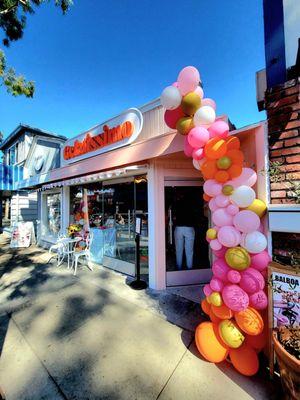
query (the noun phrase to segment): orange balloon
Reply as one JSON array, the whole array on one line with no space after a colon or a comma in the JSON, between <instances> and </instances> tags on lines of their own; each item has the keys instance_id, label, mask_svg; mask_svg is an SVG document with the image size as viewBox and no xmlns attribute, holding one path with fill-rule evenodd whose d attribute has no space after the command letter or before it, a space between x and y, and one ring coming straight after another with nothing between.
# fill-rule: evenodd
<instances>
[{"instance_id":1,"label":"orange balloon","mask_svg":"<svg viewBox=\"0 0 300 400\"><path fill-rule=\"evenodd\" d=\"M219 170L215 175L214 177L217 182L224 183L228 181L230 177L229 173L227 171Z\"/></svg>"},{"instance_id":2,"label":"orange balloon","mask_svg":"<svg viewBox=\"0 0 300 400\"><path fill-rule=\"evenodd\" d=\"M227 151L226 156L227 156L231 159L233 164L242 164L244 160L244 155L242 151L236 149L232 149Z\"/></svg>"},{"instance_id":3,"label":"orange balloon","mask_svg":"<svg viewBox=\"0 0 300 400\"><path fill-rule=\"evenodd\" d=\"M217 306L211 305L211 308L215 316L221 319L230 319L233 317L233 313L231 309L229 309L224 303L220 306Z\"/></svg>"},{"instance_id":4,"label":"orange balloon","mask_svg":"<svg viewBox=\"0 0 300 400\"><path fill-rule=\"evenodd\" d=\"M255 375L258 371L259 367L259 362L257 354L251 347L244 343L242 346L236 349L230 349L229 355L231 361L233 365L237 370L239 372L244 375L249 376Z\"/></svg>"},{"instance_id":5,"label":"orange balloon","mask_svg":"<svg viewBox=\"0 0 300 400\"><path fill-rule=\"evenodd\" d=\"M227 150L227 146L226 141L217 137L210 139L206 144L204 148L205 156L209 159L211 159L215 160L222 157L226 154Z\"/></svg>"},{"instance_id":6,"label":"orange balloon","mask_svg":"<svg viewBox=\"0 0 300 400\"><path fill-rule=\"evenodd\" d=\"M240 143L239 139L235 136L231 136L227 138L226 137L227 149L230 150L238 150L240 147Z\"/></svg>"},{"instance_id":7,"label":"orange balloon","mask_svg":"<svg viewBox=\"0 0 300 400\"><path fill-rule=\"evenodd\" d=\"M201 167L201 171L205 178L208 179L212 179L217 171L218 171L215 160L208 160L204 162Z\"/></svg>"},{"instance_id":8,"label":"orange balloon","mask_svg":"<svg viewBox=\"0 0 300 400\"><path fill-rule=\"evenodd\" d=\"M249 307L244 310L239 312L235 312L234 315L236 321L238 325L243 331L249 335L253 335L254 336L258 335L263 332L264 327L264 323L262 317L259 312L255 309L251 307Z\"/></svg>"},{"instance_id":9,"label":"orange balloon","mask_svg":"<svg viewBox=\"0 0 300 400\"><path fill-rule=\"evenodd\" d=\"M221 362L225 360L228 354L228 347L224 344L220 338L218 333L218 329L217 325L210 322L202 322L196 329L195 336L195 340L197 348L201 355L210 362L217 363Z\"/></svg>"},{"instance_id":10,"label":"orange balloon","mask_svg":"<svg viewBox=\"0 0 300 400\"><path fill-rule=\"evenodd\" d=\"M212 322L217 324L222 321L221 320L221 319L216 316L213 311L211 307L210 311L209 316Z\"/></svg>"},{"instance_id":11,"label":"orange balloon","mask_svg":"<svg viewBox=\"0 0 300 400\"><path fill-rule=\"evenodd\" d=\"M201 301L201 305L202 311L208 315L210 314L211 305L207 302L206 298Z\"/></svg>"},{"instance_id":12,"label":"orange balloon","mask_svg":"<svg viewBox=\"0 0 300 400\"><path fill-rule=\"evenodd\" d=\"M231 178L231 179L236 178L240 176L242 172L242 165L240 164L233 164L227 171Z\"/></svg>"},{"instance_id":13,"label":"orange balloon","mask_svg":"<svg viewBox=\"0 0 300 400\"><path fill-rule=\"evenodd\" d=\"M263 331L263 332L258 335L254 336L246 335L246 343L250 346L257 352L258 352L262 351L265 347L267 343L267 339L266 330Z\"/></svg>"},{"instance_id":14,"label":"orange balloon","mask_svg":"<svg viewBox=\"0 0 300 400\"><path fill-rule=\"evenodd\" d=\"M209 196L205 193L203 195L203 199L208 202L210 201L211 197Z\"/></svg>"}]
</instances>

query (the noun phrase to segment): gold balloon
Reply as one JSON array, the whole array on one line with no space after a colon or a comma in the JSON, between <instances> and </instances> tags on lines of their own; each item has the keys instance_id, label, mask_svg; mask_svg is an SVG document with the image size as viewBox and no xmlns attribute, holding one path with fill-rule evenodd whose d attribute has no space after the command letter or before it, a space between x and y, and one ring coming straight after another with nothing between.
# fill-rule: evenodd
<instances>
[{"instance_id":1,"label":"gold balloon","mask_svg":"<svg viewBox=\"0 0 300 400\"><path fill-rule=\"evenodd\" d=\"M194 126L192 117L183 117L179 119L176 125L176 128L180 134L185 135L187 135L189 132Z\"/></svg>"},{"instance_id":2,"label":"gold balloon","mask_svg":"<svg viewBox=\"0 0 300 400\"><path fill-rule=\"evenodd\" d=\"M190 92L184 96L181 103L181 107L184 113L188 115L193 116L198 109L200 108L201 104L201 99L199 95L193 92Z\"/></svg>"},{"instance_id":3,"label":"gold balloon","mask_svg":"<svg viewBox=\"0 0 300 400\"><path fill-rule=\"evenodd\" d=\"M219 333L222 339L229 347L234 348L239 348L243 343L245 339L245 337L235 324L230 320L225 320L219 323Z\"/></svg>"},{"instance_id":4,"label":"gold balloon","mask_svg":"<svg viewBox=\"0 0 300 400\"><path fill-rule=\"evenodd\" d=\"M222 298L220 294L221 293L216 292L212 292L214 293L211 293L209 297L210 303L211 304L215 305L216 306L221 306L223 303Z\"/></svg>"},{"instance_id":5,"label":"gold balloon","mask_svg":"<svg viewBox=\"0 0 300 400\"><path fill-rule=\"evenodd\" d=\"M224 156L222 157L217 160L217 166L219 169L226 170L232 165L232 162L230 158L226 156Z\"/></svg>"},{"instance_id":6,"label":"gold balloon","mask_svg":"<svg viewBox=\"0 0 300 400\"><path fill-rule=\"evenodd\" d=\"M255 199L250 206L249 206L245 209L252 211L258 215L260 219L261 218L262 218L265 213L267 209L267 207L265 203L261 200L259 199Z\"/></svg>"},{"instance_id":7,"label":"gold balloon","mask_svg":"<svg viewBox=\"0 0 300 400\"><path fill-rule=\"evenodd\" d=\"M224 185L222 189L222 193L227 196L229 196L233 193L234 189L235 188L231 185Z\"/></svg>"},{"instance_id":8,"label":"gold balloon","mask_svg":"<svg viewBox=\"0 0 300 400\"><path fill-rule=\"evenodd\" d=\"M228 249L225 254L225 259L227 264L232 268L240 271L244 270L250 266L251 259L249 254L247 250L242 247L234 247Z\"/></svg>"},{"instance_id":9,"label":"gold balloon","mask_svg":"<svg viewBox=\"0 0 300 400\"><path fill-rule=\"evenodd\" d=\"M212 240L217 238L217 233L216 229L211 228L207 230L206 235L207 238Z\"/></svg>"}]
</instances>

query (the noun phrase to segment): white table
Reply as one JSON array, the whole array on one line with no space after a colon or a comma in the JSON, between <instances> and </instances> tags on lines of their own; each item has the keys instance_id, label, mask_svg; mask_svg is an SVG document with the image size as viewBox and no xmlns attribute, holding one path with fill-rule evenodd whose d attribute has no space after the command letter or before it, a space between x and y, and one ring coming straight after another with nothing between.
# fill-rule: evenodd
<instances>
[{"instance_id":1,"label":"white table","mask_svg":"<svg viewBox=\"0 0 300 400\"><path fill-rule=\"evenodd\" d=\"M77 243L83 240L81 237L77 237L73 238L64 238L58 239L57 244L60 245L61 251L58 251L58 262L57 266L60 266L63 262L66 256L67 256L68 269L69 267L70 269L70 261L72 261L73 255L75 251L75 247Z\"/></svg>"}]
</instances>

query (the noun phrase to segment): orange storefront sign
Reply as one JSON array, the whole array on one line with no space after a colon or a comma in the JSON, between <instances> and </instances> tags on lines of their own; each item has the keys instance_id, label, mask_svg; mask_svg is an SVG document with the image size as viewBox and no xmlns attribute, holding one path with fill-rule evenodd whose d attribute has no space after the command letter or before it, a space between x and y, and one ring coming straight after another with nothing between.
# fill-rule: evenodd
<instances>
[{"instance_id":1,"label":"orange storefront sign","mask_svg":"<svg viewBox=\"0 0 300 400\"><path fill-rule=\"evenodd\" d=\"M134 126L132 122L127 120L121 124L111 128L107 125L103 125L103 132L97 135L92 136L88 133L82 141L75 140L74 144L70 146L65 146L63 152L63 156L64 160L69 160L87 153L95 151L103 148L107 146L121 141L128 138L133 134L134 130Z\"/></svg>"}]
</instances>

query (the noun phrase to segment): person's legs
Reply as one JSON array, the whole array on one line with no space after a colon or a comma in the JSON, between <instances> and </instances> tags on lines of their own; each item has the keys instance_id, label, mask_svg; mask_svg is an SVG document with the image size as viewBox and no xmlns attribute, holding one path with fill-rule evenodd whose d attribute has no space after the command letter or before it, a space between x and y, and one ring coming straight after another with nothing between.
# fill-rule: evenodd
<instances>
[{"instance_id":1,"label":"person's legs","mask_svg":"<svg viewBox=\"0 0 300 400\"><path fill-rule=\"evenodd\" d=\"M188 269L192 269L193 265L194 242L195 236L195 231L193 227L185 227L184 230L185 247L185 251L187 263L187 267Z\"/></svg>"},{"instance_id":2,"label":"person's legs","mask_svg":"<svg viewBox=\"0 0 300 400\"><path fill-rule=\"evenodd\" d=\"M175 229L174 236L175 240L176 260L176 264L178 269L182 269L182 265L183 251L184 244L183 227L176 227Z\"/></svg>"}]
</instances>

